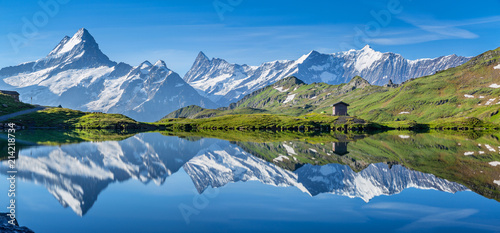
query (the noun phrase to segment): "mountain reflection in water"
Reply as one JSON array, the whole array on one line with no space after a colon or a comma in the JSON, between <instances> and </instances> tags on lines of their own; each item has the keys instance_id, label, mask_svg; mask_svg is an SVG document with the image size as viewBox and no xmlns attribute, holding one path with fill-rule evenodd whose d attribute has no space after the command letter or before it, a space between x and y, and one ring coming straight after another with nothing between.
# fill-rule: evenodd
<instances>
[{"instance_id":1,"label":"mountain reflection in water","mask_svg":"<svg viewBox=\"0 0 500 233\"><path fill-rule=\"evenodd\" d=\"M431 153L446 157L448 153L464 156L462 150L471 150L467 142L457 143L455 139L444 138L440 141L427 136L401 137L397 135L377 135L349 142L310 143L301 141L272 142L268 143L250 142L231 142L219 139L203 138L187 139L155 133L141 133L121 141L86 142L56 146L33 146L22 150L17 162L19 178L44 185L51 194L65 207L69 206L77 215L83 216L91 209L101 192L111 183L134 179L146 183L153 182L158 185L162 185L168 177L183 168L190 177L199 193L210 187L221 187L232 182L256 180L264 184L281 187L295 187L307 194L313 196L324 193L360 198L366 202L377 196L398 194L406 188L431 189L452 193L467 190L467 185L452 182L432 174L409 169L404 166L419 168L416 164L421 164L422 170L435 170L440 173L433 156L420 155L422 147ZM399 149L403 148L418 157L417 162L404 160L415 158L410 155L405 155L397 160L393 156ZM484 174L498 174L498 168L491 166L485 161ZM492 186L489 198L498 198L498 187ZM417 141L423 142L419 148L412 148ZM1 173L6 174L6 167L2 164ZM399 165L395 161L401 161L405 166ZM465 140L473 144L477 147L476 142ZM461 148L452 147L447 144L452 144ZM448 172L454 169L442 168ZM426 140L433 142L427 144Z\"/></svg>"}]
</instances>

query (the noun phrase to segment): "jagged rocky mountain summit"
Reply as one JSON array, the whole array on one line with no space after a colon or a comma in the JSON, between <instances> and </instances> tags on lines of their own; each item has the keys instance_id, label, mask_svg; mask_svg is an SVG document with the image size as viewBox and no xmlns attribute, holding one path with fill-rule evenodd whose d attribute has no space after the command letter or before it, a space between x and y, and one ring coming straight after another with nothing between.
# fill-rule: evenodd
<instances>
[{"instance_id":1,"label":"jagged rocky mountain summit","mask_svg":"<svg viewBox=\"0 0 500 233\"><path fill-rule=\"evenodd\" d=\"M296 60L287 60L268 62L258 66L232 64L220 58L209 59L204 53L200 52L189 72L184 76L184 80L193 86L204 96L221 105L226 105L242 98L246 95L286 77L295 76L307 83L322 82L335 85L349 82L354 76L361 76L372 84L379 85L387 84L389 79L398 84L410 79L432 74L436 72L460 65L466 62L471 58L454 55L444 56L432 59L408 60L398 54L388 52L384 53L376 51L367 45L363 49L327 54L312 51Z\"/></svg>"},{"instance_id":2,"label":"jagged rocky mountain summit","mask_svg":"<svg viewBox=\"0 0 500 233\"><path fill-rule=\"evenodd\" d=\"M194 104L211 108L217 106L209 100L201 96L176 73L168 68L164 62L160 60L153 64L148 61L134 67L128 64L111 61L100 49L94 38L86 29L82 28L71 37L64 37L58 45L45 57L36 61L24 63L17 66L7 67L0 70L0 88L19 91L22 100L29 103L31 96L34 103L56 106L61 105L65 107L86 111L93 111L111 113L121 113L140 121L155 121L170 112L182 107Z\"/></svg>"}]
</instances>

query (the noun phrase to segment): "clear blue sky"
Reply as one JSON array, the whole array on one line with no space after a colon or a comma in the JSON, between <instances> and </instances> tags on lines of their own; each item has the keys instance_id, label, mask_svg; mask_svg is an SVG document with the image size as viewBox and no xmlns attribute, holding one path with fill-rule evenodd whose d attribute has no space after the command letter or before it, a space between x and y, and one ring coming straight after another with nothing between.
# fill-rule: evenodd
<instances>
[{"instance_id":1,"label":"clear blue sky","mask_svg":"<svg viewBox=\"0 0 500 233\"><path fill-rule=\"evenodd\" d=\"M142 1L120 0L113 1L95 0L41 0L41 2L58 2L56 10L52 4L47 11L35 1L2 1L0 9L0 67L14 65L46 56L65 35L72 36L79 28L86 27L100 45L102 51L115 61L121 61L136 65L145 60L165 60L169 67L183 76L191 66L198 52L203 51L210 57L224 58L230 62L257 65L267 61L286 59L296 59L312 50L329 53L350 49L358 49L369 43L375 50L397 52L410 59L441 56L455 53L464 56L473 56L488 50L500 47L500 0L473 1L446 1L410 0L354 1L314 0L305 1L261 0L186 0ZM32 23L37 33L22 34L23 28ZM15 36L17 43L14 47L10 41ZM373 14L382 15L379 20Z\"/></svg>"}]
</instances>

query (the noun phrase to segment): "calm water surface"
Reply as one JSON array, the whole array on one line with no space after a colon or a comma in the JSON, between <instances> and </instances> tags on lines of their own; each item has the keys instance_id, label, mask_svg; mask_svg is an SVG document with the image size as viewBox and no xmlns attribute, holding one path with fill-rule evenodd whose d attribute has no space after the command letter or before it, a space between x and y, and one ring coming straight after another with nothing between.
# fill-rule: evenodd
<instances>
[{"instance_id":1,"label":"calm water surface","mask_svg":"<svg viewBox=\"0 0 500 233\"><path fill-rule=\"evenodd\" d=\"M494 166L499 160L500 143L495 135L469 137L434 134L417 134L390 132L367 137L343 135L330 135L313 138L267 142L238 141L234 142L211 138L166 136L159 133L142 133L117 141L95 142L27 144L21 149L18 161L17 212L20 225L26 226L38 233L81 232L349 232L500 232L500 166ZM3 181L0 189L2 206L7 206L7 184ZM4 162L0 169L1 179L6 180L7 170Z\"/></svg>"}]
</instances>

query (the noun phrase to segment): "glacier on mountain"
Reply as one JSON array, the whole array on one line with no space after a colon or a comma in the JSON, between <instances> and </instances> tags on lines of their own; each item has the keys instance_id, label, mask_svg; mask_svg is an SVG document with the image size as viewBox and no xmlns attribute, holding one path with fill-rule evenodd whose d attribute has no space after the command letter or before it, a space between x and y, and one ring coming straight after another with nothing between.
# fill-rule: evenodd
<instances>
[{"instance_id":1,"label":"glacier on mountain","mask_svg":"<svg viewBox=\"0 0 500 233\"><path fill-rule=\"evenodd\" d=\"M198 90L200 94L221 105L225 105L238 100L244 96L286 77L295 76L306 83L323 82L330 84L348 83L354 76L361 76L372 84L381 85L386 84L390 79L395 83L401 83L412 78L420 77L463 64L470 59L454 55L444 56L432 59L407 60L397 53L384 53L373 50L370 46L366 46L360 50L353 50L325 55L314 50L294 61L287 60L268 62L258 66L232 64L222 59L215 58L210 60L203 52L199 53L192 67L186 74L183 79Z\"/></svg>"},{"instance_id":2,"label":"glacier on mountain","mask_svg":"<svg viewBox=\"0 0 500 233\"><path fill-rule=\"evenodd\" d=\"M431 74L437 71L460 65L469 60L469 58L452 55L429 59L407 60L398 54L378 52L367 46L359 50L326 54L312 51L296 60L281 60L263 63L259 66L233 64L218 58L209 59L203 52L199 53L191 68L183 78L168 68L162 60L152 63L145 61L137 66L111 61L99 48L98 44L86 29L82 28L71 37L66 36L60 42L47 56L32 62L27 62L16 66L1 68L0 73L0 88L20 92L21 101L44 105L65 107L85 111L112 113L121 113L140 121L156 121L173 111L185 106L196 105L206 108L214 108L228 105L257 90L289 76L295 76L307 83L320 82L331 84L348 83L352 77L359 75L373 84L381 85L387 83L390 79L395 83L400 83L409 79Z\"/></svg>"},{"instance_id":3,"label":"glacier on mountain","mask_svg":"<svg viewBox=\"0 0 500 233\"><path fill-rule=\"evenodd\" d=\"M54 106L60 105L64 107L86 111L113 113L121 113L140 121L157 121L167 114L179 108L193 104L210 108L217 107L211 101L201 96L176 73L169 69L163 61L159 60L154 65L147 61L135 67L122 63L113 62L101 52L97 43L87 30L82 28L70 38L66 36L61 41L46 57L33 62L29 62L16 66L0 69L0 88L19 91L22 102L30 102L32 97L33 103Z\"/></svg>"}]
</instances>

